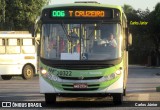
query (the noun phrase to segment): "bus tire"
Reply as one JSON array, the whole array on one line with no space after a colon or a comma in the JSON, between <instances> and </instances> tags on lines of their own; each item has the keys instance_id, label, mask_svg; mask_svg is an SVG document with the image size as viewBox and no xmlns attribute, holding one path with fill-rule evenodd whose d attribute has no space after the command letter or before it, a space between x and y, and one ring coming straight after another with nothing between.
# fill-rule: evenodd
<instances>
[{"instance_id":1,"label":"bus tire","mask_svg":"<svg viewBox=\"0 0 160 110\"><path fill-rule=\"evenodd\" d=\"M45 100L46 104L54 104L56 101L56 95L55 95L52 93L45 93Z\"/></svg>"},{"instance_id":2,"label":"bus tire","mask_svg":"<svg viewBox=\"0 0 160 110\"><path fill-rule=\"evenodd\" d=\"M115 105L119 105L122 104L123 100L123 94L121 93L116 93L118 94L114 94L113 97L113 102Z\"/></svg>"},{"instance_id":3,"label":"bus tire","mask_svg":"<svg viewBox=\"0 0 160 110\"><path fill-rule=\"evenodd\" d=\"M27 64L29 65L25 65L22 71L22 78L26 80L28 79L32 79L34 75L34 69L31 65Z\"/></svg>"},{"instance_id":4,"label":"bus tire","mask_svg":"<svg viewBox=\"0 0 160 110\"><path fill-rule=\"evenodd\" d=\"M4 80L9 80L13 77L10 75L1 75L1 78Z\"/></svg>"}]
</instances>

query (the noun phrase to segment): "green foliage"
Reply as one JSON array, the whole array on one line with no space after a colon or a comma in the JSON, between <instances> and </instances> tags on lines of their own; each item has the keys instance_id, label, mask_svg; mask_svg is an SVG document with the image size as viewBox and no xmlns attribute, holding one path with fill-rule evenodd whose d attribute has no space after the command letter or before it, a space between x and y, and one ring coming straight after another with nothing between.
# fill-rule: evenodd
<instances>
[{"instance_id":1,"label":"green foliage","mask_svg":"<svg viewBox=\"0 0 160 110\"><path fill-rule=\"evenodd\" d=\"M132 32L133 38L133 44L131 48L130 55L134 61L139 61L139 62L133 62L136 63L146 64L147 62L147 57L150 56L154 56L153 60L154 58L155 60L157 56L157 64L155 65L159 65L160 47L160 21L160 3L157 3L156 7L155 5L155 11L154 9L151 13L149 9L143 10L139 9L137 10L133 9L130 5L124 5L123 10L124 8L124 12L125 12L128 19L128 24L131 34ZM131 25L130 22L133 21L138 21L136 22L144 21L149 23L146 25ZM142 60L141 63L140 60L141 60Z\"/></svg>"},{"instance_id":2,"label":"green foliage","mask_svg":"<svg viewBox=\"0 0 160 110\"><path fill-rule=\"evenodd\" d=\"M0 14L0 23L4 24L2 25L0 25L0 29L3 30L30 30L31 26L33 25L35 20L40 14L41 8L45 5L49 3L49 0L0 0L0 11L1 13L3 12L4 14ZM2 5L2 1L3 3L3 7L1 7ZM3 8L4 7L6 8Z\"/></svg>"},{"instance_id":3,"label":"green foliage","mask_svg":"<svg viewBox=\"0 0 160 110\"><path fill-rule=\"evenodd\" d=\"M136 55L142 55L146 53L143 52L142 54L142 50L146 50L143 48L147 48L148 47L143 44L142 46L142 41L143 43L148 42L148 41L146 34L147 28L146 24L145 26L136 25L132 25L131 22L135 22L146 21L146 16L148 16L149 12L149 10L148 9L144 11L140 10L141 9L137 10L133 9L132 7L128 5L124 5L125 9L124 7L124 13L125 11L128 20L128 24L131 34L132 32L133 38L133 42L132 51L136 51L134 52L132 52ZM127 7L129 8L126 8ZM129 10L131 11L128 11Z\"/></svg>"},{"instance_id":4,"label":"green foliage","mask_svg":"<svg viewBox=\"0 0 160 110\"><path fill-rule=\"evenodd\" d=\"M159 66L160 64L160 21L159 23L160 19L160 3L156 3L158 4L156 5L154 10L150 13L149 18L148 18L150 22L150 24L148 28L149 28L148 34L153 42L154 44L154 49L151 51L154 51L156 58L156 65Z\"/></svg>"},{"instance_id":5,"label":"green foliage","mask_svg":"<svg viewBox=\"0 0 160 110\"><path fill-rule=\"evenodd\" d=\"M125 13L128 14L133 12L134 10L132 6L124 4L124 6L122 7Z\"/></svg>"},{"instance_id":6,"label":"green foliage","mask_svg":"<svg viewBox=\"0 0 160 110\"><path fill-rule=\"evenodd\" d=\"M157 4L155 8L155 12L154 10L156 21L160 22L158 21L160 21L160 2L158 3ZM159 23L159 24L160 24L160 23Z\"/></svg>"},{"instance_id":7,"label":"green foliage","mask_svg":"<svg viewBox=\"0 0 160 110\"><path fill-rule=\"evenodd\" d=\"M0 22L3 23L5 22L5 6L6 8L5 0L0 0Z\"/></svg>"}]
</instances>

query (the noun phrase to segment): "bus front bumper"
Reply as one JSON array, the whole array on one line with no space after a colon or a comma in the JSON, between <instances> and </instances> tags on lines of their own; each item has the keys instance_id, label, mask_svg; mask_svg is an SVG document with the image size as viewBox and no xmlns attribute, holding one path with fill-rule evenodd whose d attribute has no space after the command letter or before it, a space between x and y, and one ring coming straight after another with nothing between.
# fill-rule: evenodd
<instances>
[{"instance_id":1,"label":"bus front bumper","mask_svg":"<svg viewBox=\"0 0 160 110\"><path fill-rule=\"evenodd\" d=\"M118 93L123 93L123 75L121 75L119 79L109 86L102 89L94 90L90 90L86 91L80 90L81 89L75 91L65 90L61 90L57 88L53 85L52 85L47 82L41 77L39 78L40 82L39 80L40 84L40 93L45 94L43 93L48 93L63 94L70 94L68 93L75 94L103 94Z\"/></svg>"}]
</instances>

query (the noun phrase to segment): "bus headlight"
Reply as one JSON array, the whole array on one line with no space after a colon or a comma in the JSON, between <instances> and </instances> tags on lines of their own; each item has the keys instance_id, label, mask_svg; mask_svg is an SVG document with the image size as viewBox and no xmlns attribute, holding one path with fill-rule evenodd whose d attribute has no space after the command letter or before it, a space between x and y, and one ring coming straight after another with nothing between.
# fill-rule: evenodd
<instances>
[{"instance_id":1,"label":"bus headlight","mask_svg":"<svg viewBox=\"0 0 160 110\"><path fill-rule=\"evenodd\" d=\"M116 72L111 74L107 76L103 76L100 80L102 82L114 79L115 78L117 78L115 77L121 74L121 72L122 71L118 70Z\"/></svg>"},{"instance_id":2,"label":"bus headlight","mask_svg":"<svg viewBox=\"0 0 160 110\"><path fill-rule=\"evenodd\" d=\"M47 70L43 69L42 68L41 73L43 76L44 77L50 80L57 81L58 81L59 78L55 75L51 74L48 73Z\"/></svg>"},{"instance_id":3,"label":"bus headlight","mask_svg":"<svg viewBox=\"0 0 160 110\"><path fill-rule=\"evenodd\" d=\"M110 76L109 74L109 80L111 80L115 78L116 76L115 72L114 74L113 72Z\"/></svg>"},{"instance_id":4,"label":"bus headlight","mask_svg":"<svg viewBox=\"0 0 160 110\"><path fill-rule=\"evenodd\" d=\"M41 72L43 75L47 74L47 70L43 69L42 68Z\"/></svg>"},{"instance_id":5,"label":"bus headlight","mask_svg":"<svg viewBox=\"0 0 160 110\"><path fill-rule=\"evenodd\" d=\"M107 76L103 76L100 80L102 82L114 79L116 75L114 74L116 73L113 73Z\"/></svg>"}]
</instances>

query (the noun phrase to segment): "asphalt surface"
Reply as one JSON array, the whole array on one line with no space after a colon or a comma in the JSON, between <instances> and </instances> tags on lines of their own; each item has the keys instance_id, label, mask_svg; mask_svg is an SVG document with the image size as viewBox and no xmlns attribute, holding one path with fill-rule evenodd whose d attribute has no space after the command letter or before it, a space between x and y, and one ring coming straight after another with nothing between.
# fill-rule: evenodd
<instances>
[{"instance_id":1,"label":"asphalt surface","mask_svg":"<svg viewBox=\"0 0 160 110\"><path fill-rule=\"evenodd\" d=\"M160 92L156 92L156 87L160 85L160 77L159 72L160 74L160 68L156 68L141 66L137 66L131 65L133 66L129 66L129 74L127 86L127 94L124 98L124 103L121 105L116 106L111 102L112 98L107 97L107 98L96 97L92 98L92 97L88 98L84 97L75 98L75 97L68 98L58 97L57 99L57 103L52 105L46 105L44 102L44 95L39 93L39 83L38 76L37 76L30 80L24 80L20 77L13 77L11 80L7 81L0 79L0 102L17 102L35 102L40 103L42 104L42 109L62 109L68 110L73 109L93 109L98 110L96 109L105 110L116 109L129 110L127 109L134 110L139 110L144 109L151 110L149 109L156 110L160 110ZM143 107L143 105L148 104L149 101L153 104L152 107ZM37 109L41 109L41 108L36 108L35 106L34 110ZM142 106L137 107L138 104ZM158 104L158 107L156 107L156 104ZM143 101L148 101L146 102Z\"/></svg>"}]
</instances>

